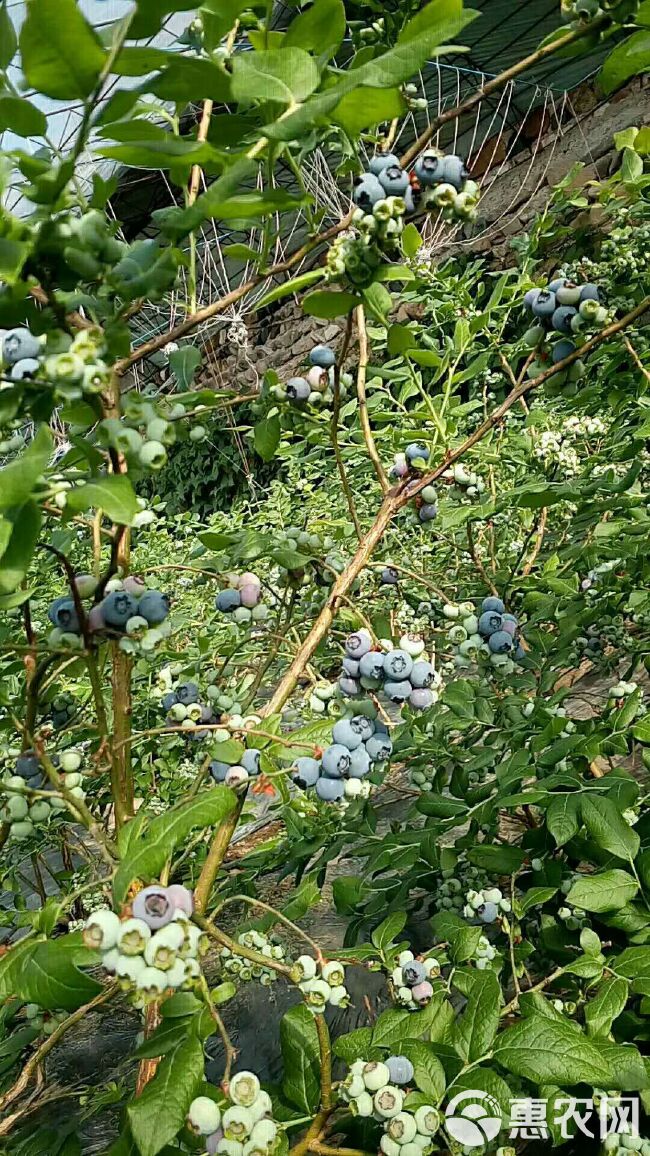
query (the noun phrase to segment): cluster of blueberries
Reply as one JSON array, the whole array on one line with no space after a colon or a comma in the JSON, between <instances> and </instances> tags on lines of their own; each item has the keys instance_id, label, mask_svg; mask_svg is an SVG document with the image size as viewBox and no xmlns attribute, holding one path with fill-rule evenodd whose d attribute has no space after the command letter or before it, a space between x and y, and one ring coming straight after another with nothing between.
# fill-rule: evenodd
<instances>
[{"instance_id":1,"label":"cluster of blueberries","mask_svg":"<svg viewBox=\"0 0 650 1156\"><path fill-rule=\"evenodd\" d=\"M368 200L366 208L360 206L353 211L352 217L353 229L340 233L329 248L325 266L325 280L330 281L340 280L345 275L355 286L364 287L371 283L380 264L398 252L398 244L404 228L404 216L407 209L407 201L401 196L385 194L371 205ZM366 205L366 199L363 193L355 189L355 194Z\"/></svg>"},{"instance_id":2,"label":"cluster of blueberries","mask_svg":"<svg viewBox=\"0 0 650 1156\"><path fill-rule=\"evenodd\" d=\"M457 463L453 468L447 471L442 475L443 479L450 481L461 493L457 496L464 495L470 498L474 498L479 496L486 490L486 484L483 478L475 472L466 470L462 463Z\"/></svg>"},{"instance_id":3,"label":"cluster of blueberries","mask_svg":"<svg viewBox=\"0 0 650 1156\"><path fill-rule=\"evenodd\" d=\"M537 351L537 359L530 364L526 372L532 378L547 369L549 360L554 366L576 351L578 347L572 337L587 327L603 327L607 322L609 314L601 301L601 291L597 285L589 283L580 285L565 278L558 277L552 280L545 289L535 288L528 291L524 298L524 304L533 317L533 324L526 332L523 339L526 346ZM577 383L586 371L583 360L577 359L568 368L553 377L553 384L560 387L573 387L569 392L577 391ZM558 334L559 339L551 340L552 333Z\"/></svg>"},{"instance_id":4,"label":"cluster of blueberries","mask_svg":"<svg viewBox=\"0 0 650 1156\"><path fill-rule=\"evenodd\" d=\"M388 197L402 197L406 214L412 214L417 208L441 210L446 219L456 218L470 220L475 218L479 196L479 185L472 180L462 158L455 155L446 156L438 150L428 149L416 160L412 176L401 167L398 157L393 154L377 154L369 161L368 170L355 179L353 198L356 205L365 213L371 212Z\"/></svg>"},{"instance_id":5,"label":"cluster of blueberries","mask_svg":"<svg viewBox=\"0 0 650 1156\"><path fill-rule=\"evenodd\" d=\"M123 981L124 989L134 995L136 1006L142 1006L169 990L194 987L201 974L199 958L207 948L207 938L190 919L194 909L192 893L180 884L166 886L154 885L146 887L133 898L131 916L122 918L110 909L99 909L91 914L85 924L83 935L85 945L101 953L103 967Z\"/></svg>"},{"instance_id":6,"label":"cluster of blueberries","mask_svg":"<svg viewBox=\"0 0 650 1156\"><path fill-rule=\"evenodd\" d=\"M142 578L129 576L123 579L113 578L106 583L103 597L90 608L87 615L87 626L91 634L105 633L121 636L119 646L128 653L150 655L164 638L168 637L171 627L166 621L170 611L170 601L168 595L147 588ZM67 646L78 649L83 645L82 628L73 597L67 594L58 597L50 604L47 613L53 628L48 637L50 646ZM75 578L76 592L81 600L91 599L95 594L99 583L93 576L82 574Z\"/></svg>"},{"instance_id":7,"label":"cluster of blueberries","mask_svg":"<svg viewBox=\"0 0 650 1156\"><path fill-rule=\"evenodd\" d=\"M221 1099L220 1089L214 1088L215 1098L207 1095L198 1096L190 1103L186 1120L188 1130L195 1136L201 1138L201 1149L211 1156L269 1156L279 1145L283 1135L277 1122L272 1119L273 1106L269 1094L262 1089L258 1077L251 1071L241 1071L232 1076L228 1083L226 1104L219 1105L217 1098Z\"/></svg>"},{"instance_id":8,"label":"cluster of blueberries","mask_svg":"<svg viewBox=\"0 0 650 1156\"><path fill-rule=\"evenodd\" d=\"M257 980L264 986L269 986L277 979L278 974L273 968L265 966L238 955L225 945L218 953L224 979L246 981ZM286 962L286 954L282 945L271 940L263 933L253 929L239 934L236 941L246 948L254 950L259 954L277 962Z\"/></svg>"},{"instance_id":9,"label":"cluster of blueberries","mask_svg":"<svg viewBox=\"0 0 650 1156\"><path fill-rule=\"evenodd\" d=\"M454 665L462 669L481 657L487 658L493 666L502 668L506 674L515 669L513 660L520 661L526 655L519 639L519 626L517 618L505 610L505 605L500 598L491 596L481 602L480 613L476 614L472 603L464 603L459 606L450 604L443 607L443 613L447 619L462 619L450 627L448 634L449 641L458 648L454 658Z\"/></svg>"},{"instance_id":10,"label":"cluster of blueberries","mask_svg":"<svg viewBox=\"0 0 650 1156\"><path fill-rule=\"evenodd\" d=\"M14 382L27 382L36 378L51 386L56 401L63 402L77 400L88 394L100 394L111 382L111 369L102 359L105 349L104 335L99 327L91 327L79 331L73 338L68 351L44 356L45 338L34 335L27 327L18 327L10 330L0 330L0 360L4 373Z\"/></svg>"},{"instance_id":11,"label":"cluster of blueberries","mask_svg":"<svg viewBox=\"0 0 650 1156\"><path fill-rule=\"evenodd\" d=\"M40 792L55 792L56 788L43 770L36 751L26 750L19 755L11 773L6 775L2 782L2 793L5 797L0 814L0 819L9 824L9 837L16 841L24 841L34 834L35 826L44 822L66 809L68 805L65 799L53 793L47 798ZM81 770L83 759L79 750L71 749L52 755L51 761L61 775L61 784L72 797L84 801L85 795Z\"/></svg>"},{"instance_id":12,"label":"cluster of blueberries","mask_svg":"<svg viewBox=\"0 0 650 1156\"><path fill-rule=\"evenodd\" d=\"M326 802L338 802L345 798L366 797L369 792L369 785L361 782L374 769L388 760L392 752L392 742L384 723L360 714L349 718L340 718L333 727L331 744L322 753L321 757L300 757L296 761L292 779L302 790L314 789L317 797Z\"/></svg>"},{"instance_id":13,"label":"cluster of blueberries","mask_svg":"<svg viewBox=\"0 0 650 1156\"><path fill-rule=\"evenodd\" d=\"M431 999L434 991L431 980L440 974L440 965L437 959L431 955L418 960L410 950L405 950L400 953L397 959L397 964L391 974L391 980L397 1001L403 1006L411 1010L425 1006Z\"/></svg>"},{"instance_id":14,"label":"cluster of blueberries","mask_svg":"<svg viewBox=\"0 0 650 1156\"><path fill-rule=\"evenodd\" d=\"M27 1022L27 1026L37 1032L47 1037L51 1036L54 1032L69 1016L69 1012L65 1011L48 1011L35 1003L27 1003L24 1008L24 1014Z\"/></svg>"},{"instance_id":15,"label":"cluster of blueberries","mask_svg":"<svg viewBox=\"0 0 650 1156\"><path fill-rule=\"evenodd\" d=\"M264 621L268 616L268 607L261 603L261 580L251 572L240 574L234 573L227 575L228 587L217 594L215 598L215 607L217 611L230 615L235 623L239 625L248 625L252 622Z\"/></svg>"},{"instance_id":16,"label":"cluster of blueberries","mask_svg":"<svg viewBox=\"0 0 650 1156\"><path fill-rule=\"evenodd\" d=\"M561 0L560 13L562 21L576 27L580 27L591 24L594 20L602 15L604 11L598 0Z\"/></svg>"},{"instance_id":17,"label":"cluster of blueberries","mask_svg":"<svg viewBox=\"0 0 650 1156\"><path fill-rule=\"evenodd\" d=\"M186 730L189 738L197 742L203 742L212 737L212 730L197 729L200 724L213 725L219 722L221 716L214 711L213 706L202 702L198 685L191 681L178 683L174 688L163 695L161 701L162 707L167 712L166 725L181 730Z\"/></svg>"},{"instance_id":18,"label":"cluster of blueberries","mask_svg":"<svg viewBox=\"0 0 650 1156\"><path fill-rule=\"evenodd\" d=\"M304 376L300 375L289 378L284 385L279 383L269 387L269 396L280 402L288 401L292 406L302 409L309 405L319 408L331 404L334 399L336 353L327 345L319 344L310 351L309 358L310 367ZM342 372L339 376L339 399L345 399L349 387L353 382L350 374Z\"/></svg>"},{"instance_id":19,"label":"cluster of blueberries","mask_svg":"<svg viewBox=\"0 0 650 1156\"><path fill-rule=\"evenodd\" d=\"M441 1117L437 1107L425 1102L414 1108L407 1107L408 1087L414 1080L414 1065L405 1055L391 1055L384 1061L366 1061L360 1058L351 1064L349 1074L340 1086L339 1095L355 1116L377 1120L384 1126L380 1142L380 1153L384 1156L421 1156L433 1150L435 1137L441 1127ZM420 1100L427 1100L422 1094Z\"/></svg>"},{"instance_id":20,"label":"cluster of blueberries","mask_svg":"<svg viewBox=\"0 0 650 1156\"><path fill-rule=\"evenodd\" d=\"M418 443L411 443L406 447L405 451L396 453L389 474L392 479L401 480L413 473L421 472L426 469L429 456L429 451L427 447ZM436 488L431 485L425 487L415 499L415 506L419 522L428 523L436 518L438 511L437 503L438 499Z\"/></svg>"},{"instance_id":21,"label":"cluster of blueberries","mask_svg":"<svg viewBox=\"0 0 650 1156\"><path fill-rule=\"evenodd\" d=\"M299 976L298 985L305 998L305 1004L314 1015L322 1015L327 1005L345 1008L349 1005L349 993L345 985L345 972L344 965L336 959L321 963L308 955L302 955L295 962L295 971Z\"/></svg>"},{"instance_id":22,"label":"cluster of blueberries","mask_svg":"<svg viewBox=\"0 0 650 1156\"><path fill-rule=\"evenodd\" d=\"M232 788L248 783L249 779L257 777L261 772L261 750L249 746L242 752L240 764L231 765L218 760L212 760L209 765L209 772L214 781L218 783L223 783Z\"/></svg>"},{"instance_id":23,"label":"cluster of blueberries","mask_svg":"<svg viewBox=\"0 0 650 1156\"><path fill-rule=\"evenodd\" d=\"M49 706L49 717L51 724L55 731L61 730L68 726L79 710L79 705L73 695L67 691L56 695Z\"/></svg>"},{"instance_id":24,"label":"cluster of blueberries","mask_svg":"<svg viewBox=\"0 0 650 1156\"><path fill-rule=\"evenodd\" d=\"M397 704L407 703L415 710L424 710L431 706L435 700L431 687L438 685L439 679L433 666L424 655L425 643L418 635L402 635L399 647L386 651L373 648L372 635L363 628L347 637L345 644L345 656L342 662L342 673L338 683L341 694L346 698L361 696L362 690L379 691L390 701Z\"/></svg>"},{"instance_id":25,"label":"cluster of blueberries","mask_svg":"<svg viewBox=\"0 0 650 1156\"><path fill-rule=\"evenodd\" d=\"M496 888L484 888L478 891L470 889L465 896L465 904L463 908L463 915L469 919L478 918L482 923L489 924L493 923L503 914L511 912L511 902L505 897L500 889Z\"/></svg>"}]
</instances>

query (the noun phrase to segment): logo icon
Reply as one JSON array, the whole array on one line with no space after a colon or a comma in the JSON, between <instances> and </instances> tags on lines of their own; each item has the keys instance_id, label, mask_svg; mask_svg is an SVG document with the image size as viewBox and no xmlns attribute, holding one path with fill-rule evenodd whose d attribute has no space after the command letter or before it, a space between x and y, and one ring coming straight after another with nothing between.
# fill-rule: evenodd
<instances>
[{"instance_id":1,"label":"logo icon","mask_svg":"<svg viewBox=\"0 0 650 1156\"><path fill-rule=\"evenodd\" d=\"M483 1147L487 1141L493 1140L502 1128L502 1114L498 1103L495 1098L488 1093L481 1090L467 1090L459 1093L451 1099L445 1111L445 1127L451 1137L468 1147Z\"/></svg>"}]
</instances>

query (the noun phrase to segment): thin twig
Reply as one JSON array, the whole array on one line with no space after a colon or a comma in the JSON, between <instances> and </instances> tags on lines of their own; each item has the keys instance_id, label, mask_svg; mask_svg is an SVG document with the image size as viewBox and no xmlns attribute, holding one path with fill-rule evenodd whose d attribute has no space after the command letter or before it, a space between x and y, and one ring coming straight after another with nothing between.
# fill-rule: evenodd
<instances>
[{"instance_id":1,"label":"thin twig","mask_svg":"<svg viewBox=\"0 0 650 1156\"><path fill-rule=\"evenodd\" d=\"M364 309L361 304L355 311L359 348L359 361L356 381L360 423L368 454L378 479L382 494L386 494L389 488L389 483L378 453L375 444L368 413L366 391L366 380L369 355L367 334Z\"/></svg>"}]
</instances>

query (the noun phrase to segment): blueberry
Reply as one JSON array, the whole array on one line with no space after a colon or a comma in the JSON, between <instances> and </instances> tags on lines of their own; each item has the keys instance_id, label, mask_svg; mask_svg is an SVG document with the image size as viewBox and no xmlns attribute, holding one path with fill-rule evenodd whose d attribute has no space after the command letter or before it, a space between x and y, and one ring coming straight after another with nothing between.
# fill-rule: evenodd
<instances>
[{"instance_id":1,"label":"blueberry","mask_svg":"<svg viewBox=\"0 0 650 1156\"><path fill-rule=\"evenodd\" d=\"M387 168L397 166L399 166L399 159L395 154L389 153L385 154L379 153L372 157L368 166L370 173L376 176Z\"/></svg>"},{"instance_id":2,"label":"blueberry","mask_svg":"<svg viewBox=\"0 0 650 1156\"><path fill-rule=\"evenodd\" d=\"M404 650L400 649L396 649L385 655L383 662L383 670L385 675L388 680L397 681L408 679L413 667L413 660L409 654Z\"/></svg>"},{"instance_id":3,"label":"blueberry","mask_svg":"<svg viewBox=\"0 0 650 1156\"><path fill-rule=\"evenodd\" d=\"M333 728L332 735L333 743L346 747L349 751L353 751L363 743L363 737L352 728L350 720L344 718L337 721Z\"/></svg>"},{"instance_id":4,"label":"blueberry","mask_svg":"<svg viewBox=\"0 0 650 1156\"><path fill-rule=\"evenodd\" d=\"M348 636L345 643L345 649L347 656L359 660L364 655L370 651L372 643L371 636L367 630L362 629Z\"/></svg>"},{"instance_id":5,"label":"blueberry","mask_svg":"<svg viewBox=\"0 0 650 1156\"><path fill-rule=\"evenodd\" d=\"M390 1074L390 1079L391 1083L399 1086L408 1084L414 1079L414 1067L410 1060L404 1056L389 1056L385 1062Z\"/></svg>"},{"instance_id":6,"label":"blueberry","mask_svg":"<svg viewBox=\"0 0 650 1156\"><path fill-rule=\"evenodd\" d=\"M425 503L418 509L418 517L420 522L425 523L429 522L435 519L438 512L438 508L436 504Z\"/></svg>"},{"instance_id":7,"label":"blueberry","mask_svg":"<svg viewBox=\"0 0 650 1156\"><path fill-rule=\"evenodd\" d=\"M580 293L580 302L587 300L591 300L601 303L601 294L599 289L595 284L589 283L582 286Z\"/></svg>"},{"instance_id":8,"label":"blueberry","mask_svg":"<svg viewBox=\"0 0 650 1156\"><path fill-rule=\"evenodd\" d=\"M492 653L497 654L504 654L509 652L513 646L513 639L509 632L500 629L489 635L488 644Z\"/></svg>"},{"instance_id":9,"label":"blueberry","mask_svg":"<svg viewBox=\"0 0 650 1156\"><path fill-rule=\"evenodd\" d=\"M344 797L344 786L342 781L329 778L319 778L315 786L315 790L317 795L321 800L331 802L338 801Z\"/></svg>"},{"instance_id":10,"label":"blueberry","mask_svg":"<svg viewBox=\"0 0 650 1156\"><path fill-rule=\"evenodd\" d=\"M240 761L242 766L248 771L249 775L256 775L260 773L260 751L253 748L244 750Z\"/></svg>"},{"instance_id":11,"label":"blueberry","mask_svg":"<svg viewBox=\"0 0 650 1156\"><path fill-rule=\"evenodd\" d=\"M429 456L429 451L427 447L418 443L411 443L406 447L405 456L408 462L412 464L415 461L423 459L426 462Z\"/></svg>"},{"instance_id":12,"label":"blueberry","mask_svg":"<svg viewBox=\"0 0 650 1156\"><path fill-rule=\"evenodd\" d=\"M128 619L139 613L139 603L133 596L122 590L116 590L107 595L103 600L101 604L104 621L110 626L118 628L125 626Z\"/></svg>"},{"instance_id":13,"label":"blueberry","mask_svg":"<svg viewBox=\"0 0 650 1156\"><path fill-rule=\"evenodd\" d=\"M502 618L500 614L494 611L489 611L482 614L479 619L479 633L484 638L488 638L494 633L501 630L502 624Z\"/></svg>"},{"instance_id":14,"label":"blueberry","mask_svg":"<svg viewBox=\"0 0 650 1156\"><path fill-rule=\"evenodd\" d=\"M302 402L307 400L311 392L311 387L308 381L303 377L292 377L287 382L285 388L287 398L292 401Z\"/></svg>"},{"instance_id":15,"label":"blueberry","mask_svg":"<svg viewBox=\"0 0 650 1156\"><path fill-rule=\"evenodd\" d=\"M416 688L428 688L434 680L435 674L434 668L429 662L422 660L416 660L413 664L409 677L411 684Z\"/></svg>"},{"instance_id":16,"label":"blueberry","mask_svg":"<svg viewBox=\"0 0 650 1156\"><path fill-rule=\"evenodd\" d=\"M426 980L427 976L426 970L423 964L416 960L409 961L402 967L402 971L404 982L407 986L412 987Z\"/></svg>"},{"instance_id":17,"label":"blueberry","mask_svg":"<svg viewBox=\"0 0 650 1156\"><path fill-rule=\"evenodd\" d=\"M21 753L16 760L15 769L15 774L26 779L33 778L40 774L41 769L38 757L34 751L28 750Z\"/></svg>"},{"instance_id":18,"label":"blueberry","mask_svg":"<svg viewBox=\"0 0 650 1156\"><path fill-rule=\"evenodd\" d=\"M381 572L381 582L384 584L394 585L399 583L399 574L393 567L387 566Z\"/></svg>"},{"instance_id":19,"label":"blueberry","mask_svg":"<svg viewBox=\"0 0 650 1156\"><path fill-rule=\"evenodd\" d=\"M464 162L461 157L454 155L444 157L442 164L443 174L442 178L444 182L453 185L457 191L461 191L463 185L469 174Z\"/></svg>"},{"instance_id":20,"label":"blueberry","mask_svg":"<svg viewBox=\"0 0 650 1156\"><path fill-rule=\"evenodd\" d=\"M517 631L518 627L517 621L511 616L506 616L504 615L502 619L501 630L507 632L513 639Z\"/></svg>"},{"instance_id":21,"label":"blueberry","mask_svg":"<svg viewBox=\"0 0 650 1156\"><path fill-rule=\"evenodd\" d=\"M14 380L32 379L37 372L40 366L40 362L35 358L24 358L12 365L10 376Z\"/></svg>"},{"instance_id":22,"label":"blueberry","mask_svg":"<svg viewBox=\"0 0 650 1156\"><path fill-rule=\"evenodd\" d=\"M156 930L171 922L176 909L167 893L167 889L159 885L153 885L145 888L136 895L132 903L133 919L144 921L152 930Z\"/></svg>"},{"instance_id":23,"label":"blueberry","mask_svg":"<svg viewBox=\"0 0 650 1156\"><path fill-rule=\"evenodd\" d=\"M484 905L479 911L479 917L482 922L487 923L492 923L498 918L498 908L495 903L489 902Z\"/></svg>"},{"instance_id":24,"label":"blueberry","mask_svg":"<svg viewBox=\"0 0 650 1156\"><path fill-rule=\"evenodd\" d=\"M369 213L375 204L379 201L384 199L386 194L384 187L380 183L378 177L371 173L367 173L362 176L355 179L355 183L352 196L354 203L360 208Z\"/></svg>"},{"instance_id":25,"label":"blueberry","mask_svg":"<svg viewBox=\"0 0 650 1156\"><path fill-rule=\"evenodd\" d=\"M551 322L553 328L558 332L567 334L572 332L571 321L576 315L577 311L573 306L565 305L555 309L552 315Z\"/></svg>"},{"instance_id":26,"label":"blueberry","mask_svg":"<svg viewBox=\"0 0 650 1156\"><path fill-rule=\"evenodd\" d=\"M321 764L324 775L330 778L340 779L349 771L351 759L351 753L349 749L340 743L333 743L323 752Z\"/></svg>"},{"instance_id":27,"label":"blueberry","mask_svg":"<svg viewBox=\"0 0 650 1156\"><path fill-rule=\"evenodd\" d=\"M376 651L370 651L361 656L359 663L359 672L362 677L371 678L378 678L383 675L384 665L384 657L383 653Z\"/></svg>"},{"instance_id":28,"label":"blueberry","mask_svg":"<svg viewBox=\"0 0 650 1156\"><path fill-rule=\"evenodd\" d=\"M228 613L238 608L241 604L241 597L238 590L228 588L219 592L215 599L215 608L224 613Z\"/></svg>"},{"instance_id":29,"label":"blueberry","mask_svg":"<svg viewBox=\"0 0 650 1156\"><path fill-rule=\"evenodd\" d=\"M513 656L515 660L519 661L523 660L526 656L526 652L520 642L516 648Z\"/></svg>"},{"instance_id":30,"label":"blueberry","mask_svg":"<svg viewBox=\"0 0 650 1156\"><path fill-rule=\"evenodd\" d=\"M409 705L415 710L424 710L429 708L434 703L434 697L432 691L427 688L414 688L409 696Z\"/></svg>"},{"instance_id":31,"label":"blueberry","mask_svg":"<svg viewBox=\"0 0 650 1156\"><path fill-rule=\"evenodd\" d=\"M377 730L378 731L365 742L365 749L373 762L384 762L390 757L393 747L392 741L388 733Z\"/></svg>"},{"instance_id":32,"label":"blueberry","mask_svg":"<svg viewBox=\"0 0 650 1156\"><path fill-rule=\"evenodd\" d=\"M411 683L407 680L394 681L389 679L384 685L383 689L384 693L389 700L396 703L405 702L409 697L413 689Z\"/></svg>"},{"instance_id":33,"label":"blueberry","mask_svg":"<svg viewBox=\"0 0 650 1156\"><path fill-rule=\"evenodd\" d=\"M360 664L358 660L345 656L342 661L342 668L345 674L352 678L357 678L360 673Z\"/></svg>"},{"instance_id":34,"label":"blueberry","mask_svg":"<svg viewBox=\"0 0 650 1156\"><path fill-rule=\"evenodd\" d=\"M314 366L326 369L336 364L336 356L333 350L328 345L317 345L311 351L309 355L310 363Z\"/></svg>"},{"instance_id":35,"label":"blueberry","mask_svg":"<svg viewBox=\"0 0 650 1156\"><path fill-rule=\"evenodd\" d=\"M408 174L397 164L392 164L383 170L378 176L378 181L385 194L396 196L403 195L405 191L409 188L409 179Z\"/></svg>"},{"instance_id":36,"label":"blueberry","mask_svg":"<svg viewBox=\"0 0 650 1156\"><path fill-rule=\"evenodd\" d=\"M354 715L350 720L350 726L355 734L361 737L364 742L375 733L376 725L373 718L362 714Z\"/></svg>"},{"instance_id":37,"label":"blueberry","mask_svg":"<svg viewBox=\"0 0 650 1156\"><path fill-rule=\"evenodd\" d=\"M524 303L525 307L532 311L535 303L541 291L538 287L528 290L524 297Z\"/></svg>"},{"instance_id":38,"label":"blueberry","mask_svg":"<svg viewBox=\"0 0 650 1156\"><path fill-rule=\"evenodd\" d=\"M321 765L319 761L313 758L307 757L297 758L295 765L296 769L292 775L292 779L301 789L305 790L311 787L315 786L320 777Z\"/></svg>"},{"instance_id":39,"label":"blueberry","mask_svg":"<svg viewBox=\"0 0 650 1156\"><path fill-rule=\"evenodd\" d=\"M47 612L48 618L53 626L59 626L58 617L59 608L63 606L68 606L71 602L69 595L63 595L56 598L50 605Z\"/></svg>"},{"instance_id":40,"label":"blueberry","mask_svg":"<svg viewBox=\"0 0 650 1156\"><path fill-rule=\"evenodd\" d=\"M162 701L162 706L165 711L169 711L173 705L174 705L179 701L176 694L171 691L163 696Z\"/></svg>"},{"instance_id":41,"label":"blueberry","mask_svg":"<svg viewBox=\"0 0 650 1156\"><path fill-rule=\"evenodd\" d=\"M503 615L505 611L505 605L501 599L495 596L489 596L484 599L481 606L481 610L484 612L489 611L495 611L499 614Z\"/></svg>"},{"instance_id":42,"label":"blueberry","mask_svg":"<svg viewBox=\"0 0 650 1156\"><path fill-rule=\"evenodd\" d=\"M62 600L57 600L58 604L55 613L55 625L65 632L75 633L79 631L80 626L74 602L71 598L66 598Z\"/></svg>"},{"instance_id":43,"label":"blueberry","mask_svg":"<svg viewBox=\"0 0 650 1156\"><path fill-rule=\"evenodd\" d=\"M574 342L568 339L564 339L554 344L552 352L552 358L554 365L561 361L575 351L577 347Z\"/></svg>"},{"instance_id":44,"label":"blueberry","mask_svg":"<svg viewBox=\"0 0 650 1156\"><path fill-rule=\"evenodd\" d=\"M556 292L556 299L559 306L573 306L579 304L581 297L581 287L566 279Z\"/></svg>"},{"instance_id":45,"label":"blueberry","mask_svg":"<svg viewBox=\"0 0 650 1156\"><path fill-rule=\"evenodd\" d=\"M433 485L428 485L423 488L420 495L424 503L429 504L435 504L437 501L437 491Z\"/></svg>"},{"instance_id":46,"label":"blueberry","mask_svg":"<svg viewBox=\"0 0 650 1156\"><path fill-rule=\"evenodd\" d=\"M420 184L425 187L430 187L443 180L444 178L443 158L439 157L435 151L427 150L416 160L414 168L415 174Z\"/></svg>"},{"instance_id":47,"label":"blueberry","mask_svg":"<svg viewBox=\"0 0 650 1156\"><path fill-rule=\"evenodd\" d=\"M341 693L344 697L354 697L360 693L360 689L359 682L353 678L344 676L338 679L338 686Z\"/></svg>"},{"instance_id":48,"label":"blueberry","mask_svg":"<svg viewBox=\"0 0 650 1156\"><path fill-rule=\"evenodd\" d=\"M550 319L555 311L556 307L556 301L555 294L540 289L532 305L532 312L537 317L546 319Z\"/></svg>"},{"instance_id":49,"label":"blueberry","mask_svg":"<svg viewBox=\"0 0 650 1156\"><path fill-rule=\"evenodd\" d=\"M365 746L361 745L351 752L350 765L348 773L351 778L361 778L368 774L371 769L371 758Z\"/></svg>"},{"instance_id":50,"label":"blueberry","mask_svg":"<svg viewBox=\"0 0 650 1156\"><path fill-rule=\"evenodd\" d=\"M196 703L199 697L199 688L196 683L190 681L178 684L176 688L176 697L178 702L186 706Z\"/></svg>"},{"instance_id":51,"label":"blueberry","mask_svg":"<svg viewBox=\"0 0 650 1156\"><path fill-rule=\"evenodd\" d=\"M555 279L551 281L547 287L550 292L557 293L557 290L564 286L566 283L566 279L561 277Z\"/></svg>"},{"instance_id":52,"label":"blueberry","mask_svg":"<svg viewBox=\"0 0 650 1156\"><path fill-rule=\"evenodd\" d=\"M16 328L6 332L2 344L2 358L6 364L12 365L23 359L39 357L41 346L39 339L31 334L28 328Z\"/></svg>"}]
</instances>

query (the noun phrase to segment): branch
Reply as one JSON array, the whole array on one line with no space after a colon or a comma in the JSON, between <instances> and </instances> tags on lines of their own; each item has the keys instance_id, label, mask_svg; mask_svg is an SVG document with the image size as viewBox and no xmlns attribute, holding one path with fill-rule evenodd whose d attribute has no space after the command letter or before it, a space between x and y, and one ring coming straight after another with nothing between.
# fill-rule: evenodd
<instances>
[{"instance_id":1,"label":"branch","mask_svg":"<svg viewBox=\"0 0 650 1156\"><path fill-rule=\"evenodd\" d=\"M548 507L543 507L541 511L534 544L529 557L523 568L522 574L525 578L530 574L540 551L544 538L546 525L548 514Z\"/></svg>"},{"instance_id":2,"label":"branch","mask_svg":"<svg viewBox=\"0 0 650 1156\"><path fill-rule=\"evenodd\" d=\"M219 928L209 919L195 911L193 921L213 939L222 946L228 948L231 952L263 967L273 970L292 981L292 968L260 953L234 940Z\"/></svg>"},{"instance_id":3,"label":"branch","mask_svg":"<svg viewBox=\"0 0 650 1156\"><path fill-rule=\"evenodd\" d=\"M321 1105L324 1110L331 1109L332 1093L332 1075L331 1044L329 1032L325 1019L321 1013L314 1017L318 1036L321 1065L320 1077L321 1097Z\"/></svg>"},{"instance_id":4,"label":"branch","mask_svg":"<svg viewBox=\"0 0 650 1156\"><path fill-rule=\"evenodd\" d=\"M221 1082L222 1088L227 1095L232 1065L237 1056L237 1052L233 1045L224 1023L213 1001L205 976L201 975L201 990L210 1014L216 1025L223 1043L226 1059L223 1078Z\"/></svg>"},{"instance_id":5,"label":"branch","mask_svg":"<svg viewBox=\"0 0 650 1156\"><path fill-rule=\"evenodd\" d=\"M194 897L195 911L200 915L205 911L217 873L226 855L229 845L242 813L246 797L245 789L238 795L236 806L218 827L208 854L202 869L194 891Z\"/></svg>"},{"instance_id":6,"label":"branch","mask_svg":"<svg viewBox=\"0 0 650 1156\"><path fill-rule=\"evenodd\" d=\"M340 355L335 364L334 371L334 394L330 427L330 438L335 457L338 470L351 518L354 525L358 540L361 541L363 535L346 471L338 439L338 423L340 408L340 382L341 366L344 361L351 336L352 320L352 313L349 313L347 321L345 335Z\"/></svg>"},{"instance_id":7,"label":"branch","mask_svg":"<svg viewBox=\"0 0 650 1156\"><path fill-rule=\"evenodd\" d=\"M477 553L471 522L469 520L466 527L469 552L476 567L487 587L493 595L497 596L498 592L494 584L488 575L482 562Z\"/></svg>"},{"instance_id":8,"label":"branch","mask_svg":"<svg viewBox=\"0 0 650 1156\"><path fill-rule=\"evenodd\" d=\"M366 380L369 355L364 307L360 304L355 311L359 344L359 361L357 375L357 392L360 422L367 451L377 476L382 493L386 494L389 488L388 480L376 448L368 414L366 392Z\"/></svg>"}]
</instances>

